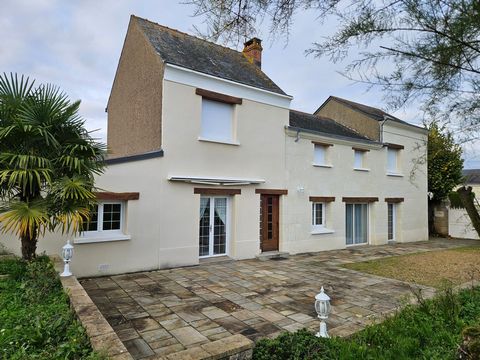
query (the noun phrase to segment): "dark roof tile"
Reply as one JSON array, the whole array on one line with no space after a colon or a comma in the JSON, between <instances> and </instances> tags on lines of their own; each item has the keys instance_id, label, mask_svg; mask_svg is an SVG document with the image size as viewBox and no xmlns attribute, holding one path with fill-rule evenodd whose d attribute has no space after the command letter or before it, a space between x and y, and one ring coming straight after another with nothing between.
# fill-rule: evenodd
<instances>
[{"instance_id":1,"label":"dark roof tile","mask_svg":"<svg viewBox=\"0 0 480 360\"><path fill-rule=\"evenodd\" d=\"M365 140L370 141L369 139L331 119L324 117L315 115L293 110L290 110L289 125L292 127L304 129L327 134L337 136L359 140Z\"/></svg>"},{"instance_id":2,"label":"dark roof tile","mask_svg":"<svg viewBox=\"0 0 480 360\"><path fill-rule=\"evenodd\" d=\"M464 182L464 183L469 184L480 184L480 169L465 169L462 171L462 175L465 177Z\"/></svg>"},{"instance_id":3,"label":"dark roof tile","mask_svg":"<svg viewBox=\"0 0 480 360\"><path fill-rule=\"evenodd\" d=\"M240 83L276 93L286 95L284 91L279 87L264 73L255 65L249 62L242 53L237 51L155 23L139 17L132 16L136 21L154 48L162 59L167 63L175 65L210 75Z\"/></svg>"}]
</instances>

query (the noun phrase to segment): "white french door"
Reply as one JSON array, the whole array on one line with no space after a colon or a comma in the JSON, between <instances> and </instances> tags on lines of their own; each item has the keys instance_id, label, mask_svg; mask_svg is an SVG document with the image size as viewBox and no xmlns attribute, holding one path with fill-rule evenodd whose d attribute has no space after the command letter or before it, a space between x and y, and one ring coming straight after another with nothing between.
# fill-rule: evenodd
<instances>
[{"instance_id":1,"label":"white french door","mask_svg":"<svg viewBox=\"0 0 480 360\"><path fill-rule=\"evenodd\" d=\"M199 234L199 256L202 257L218 256L227 254L229 227L229 198L225 197L212 197L202 196L200 199L200 211Z\"/></svg>"},{"instance_id":2,"label":"white french door","mask_svg":"<svg viewBox=\"0 0 480 360\"><path fill-rule=\"evenodd\" d=\"M357 203L353 204L346 204L346 245L353 245L368 244L368 204L360 204Z\"/></svg>"}]
</instances>

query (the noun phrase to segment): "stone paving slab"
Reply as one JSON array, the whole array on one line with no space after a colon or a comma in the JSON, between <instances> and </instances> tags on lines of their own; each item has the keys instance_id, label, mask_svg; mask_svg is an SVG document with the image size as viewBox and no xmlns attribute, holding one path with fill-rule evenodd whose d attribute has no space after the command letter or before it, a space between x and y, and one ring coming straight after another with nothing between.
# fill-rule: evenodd
<instances>
[{"instance_id":1,"label":"stone paving slab","mask_svg":"<svg viewBox=\"0 0 480 360\"><path fill-rule=\"evenodd\" d=\"M90 297L135 359L215 359L233 353L235 346L244 346L243 355L247 357L254 341L266 337L272 338L284 331L294 332L302 328L318 331L318 322L314 308L314 297L322 286L332 299L332 313L328 320L330 335L347 336L395 311L400 306L412 298L412 284L358 272L341 267L342 264L418 252L438 250L480 243L469 241L435 239L427 242L355 247L342 250L294 255L285 260L273 261L246 260L238 261L207 262L198 266L86 279L80 281ZM421 286L426 296L434 295L434 289Z\"/></svg>"}]
</instances>

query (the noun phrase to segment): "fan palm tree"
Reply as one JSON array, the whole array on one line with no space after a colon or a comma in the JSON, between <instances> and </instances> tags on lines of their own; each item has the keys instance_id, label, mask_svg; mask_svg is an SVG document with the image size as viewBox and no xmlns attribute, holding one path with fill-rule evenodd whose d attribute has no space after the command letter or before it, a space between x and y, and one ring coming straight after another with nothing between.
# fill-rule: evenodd
<instances>
[{"instance_id":1,"label":"fan palm tree","mask_svg":"<svg viewBox=\"0 0 480 360\"><path fill-rule=\"evenodd\" d=\"M62 233L78 233L84 221L89 218L90 210L95 203L94 176L101 174L104 168L105 145L93 139L84 127L85 121L78 114L80 101L71 102L59 88L51 85L36 85L28 77L2 74L0 78L0 223L1 231L15 234L21 241L22 257L27 260L34 258L39 237L47 231L62 231Z\"/></svg>"}]
</instances>

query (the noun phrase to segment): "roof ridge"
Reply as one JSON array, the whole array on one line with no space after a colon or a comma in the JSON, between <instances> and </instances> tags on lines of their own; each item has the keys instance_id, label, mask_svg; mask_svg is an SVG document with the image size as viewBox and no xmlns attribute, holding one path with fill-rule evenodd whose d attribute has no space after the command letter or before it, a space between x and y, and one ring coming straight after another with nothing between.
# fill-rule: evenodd
<instances>
[{"instance_id":1,"label":"roof ridge","mask_svg":"<svg viewBox=\"0 0 480 360\"><path fill-rule=\"evenodd\" d=\"M350 103L366 107L380 111L392 117L394 117L394 116L389 114L384 110L380 108L375 107L357 102L343 98L337 96L331 95L332 98L343 102Z\"/></svg>"},{"instance_id":2,"label":"roof ridge","mask_svg":"<svg viewBox=\"0 0 480 360\"><path fill-rule=\"evenodd\" d=\"M217 43L212 41L207 40L203 38L199 37L177 29L171 28L167 26L160 24L154 21L131 14L131 17L145 21L149 23L174 32L194 38L212 45L216 46L232 51L236 52L240 54L243 54L243 52L237 50Z\"/></svg>"}]
</instances>

